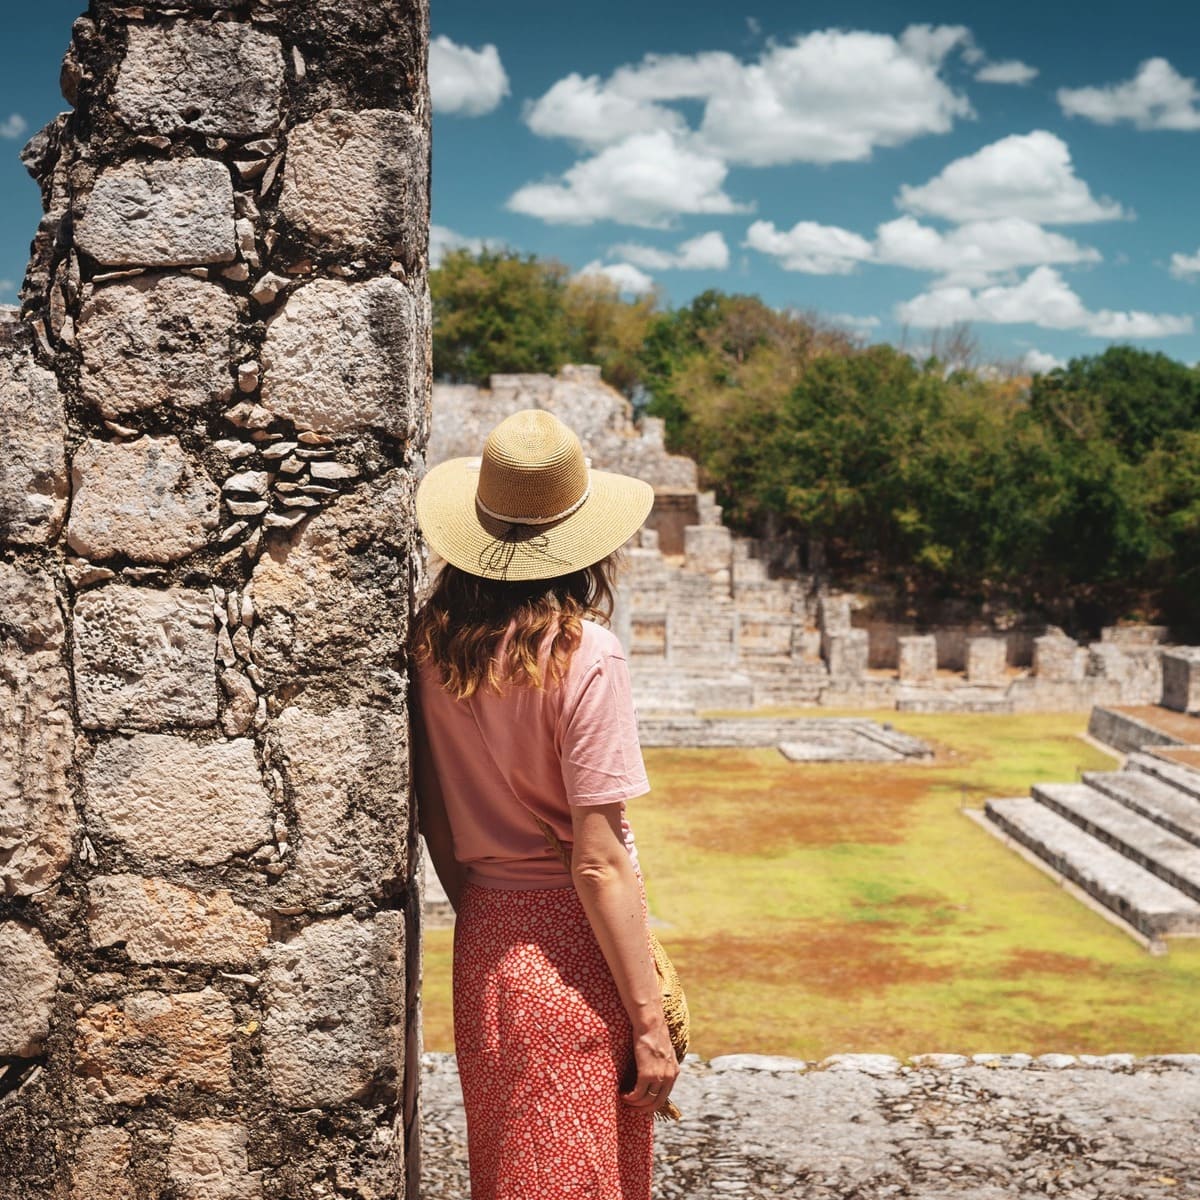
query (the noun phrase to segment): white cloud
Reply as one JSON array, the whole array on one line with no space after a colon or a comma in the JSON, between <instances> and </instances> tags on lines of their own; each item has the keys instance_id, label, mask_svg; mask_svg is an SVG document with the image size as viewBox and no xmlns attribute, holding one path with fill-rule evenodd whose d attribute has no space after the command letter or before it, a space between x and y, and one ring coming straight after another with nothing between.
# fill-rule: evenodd
<instances>
[{"instance_id":1,"label":"white cloud","mask_svg":"<svg viewBox=\"0 0 1200 1200\"><path fill-rule=\"evenodd\" d=\"M864 334L879 327L881 323L880 318L872 315L862 316L845 313L828 314L827 319L832 323L858 333Z\"/></svg>"},{"instance_id":2,"label":"white cloud","mask_svg":"<svg viewBox=\"0 0 1200 1200\"><path fill-rule=\"evenodd\" d=\"M28 131L28 124L25 118L19 114L13 113L0 122L0 138L14 140L23 136Z\"/></svg>"},{"instance_id":3,"label":"white cloud","mask_svg":"<svg viewBox=\"0 0 1200 1200\"><path fill-rule=\"evenodd\" d=\"M993 324L1033 324L1043 328L1079 330L1100 337L1116 339L1133 338L1146 339L1190 333L1194 325L1191 316L1105 310L1090 312L1057 270L1043 265L1015 285L995 285L977 290L962 286L936 287L896 306L896 319L920 327L943 327L966 321Z\"/></svg>"},{"instance_id":4,"label":"white cloud","mask_svg":"<svg viewBox=\"0 0 1200 1200\"><path fill-rule=\"evenodd\" d=\"M860 263L870 260L873 254L872 244L861 236L845 229L809 221L798 222L788 231L778 231L772 221L756 221L749 228L743 245L778 259L783 269L819 275L850 274Z\"/></svg>"},{"instance_id":5,"label":"white cloud","mask_svg":"<svg viewBox=\"0 0 1200 1200\"><path fill-rule=\"evenodd\" d=\"M0 279L0 295L6 295L10 293L15 293L16 289L16 285L13 281L6 279Z\"/></svg>"},{"instance_id":6,"label":"white cloud","mask_svg":"<svg viewBox=\"0 0 1200 1200\"><path fill-rule=\"evenodd\" d=\"M617 69L608 79L567 75L526 108L525 121L539 135L568 138L595 150L641 132L668 131L682 138L688 127L682 113L665 105L681 101L700 101L705 107L694 136L700 148L728 162L760 166L797 162L864 161L879 147L897 146L924 134L948 132L955 120L973 115L969 101L941 76L948 57L957 51L971 62L978 55L964 26L911 26L899 37L862 31L826 30L799 36L789 43L770 42L752 62L722 51L690 55L647 55L640 62Z\"/></svg>"},{"instance_id":7,"label":"white cloud","mask_svg":"<svg viewBox=\"0 0 1200 1200\"><path fill-rule=\"evenodd\" d=\"M1023 135L1010 135L986 146L975 153L951 162L936 176L922 186L902 186L897 202L904 209L959 222L1017 216L1041 224L1078 223L1116 219L1125 215L1120 205L1108 198L1094 199L1087 184L1075 175L1068 145L1054 134L1042 129Z\"/></svg>"},{"instance_id":8,"label":"white cloud","mask_svg":"<svg viewBox=\"0 0 1200 1200\"><path fill-rule=\"evenodd\" d=\"M660 105L617 93L602 83L598 76L585 77L572 73L554 84L542 97L526 106L524 118L529 128L538 136L566 138L596 151L634 134L665 130L682 134L687 130L681 115Z\"/></svg>"},{"instance_id":9,"label":"white cloud","mask_svg":"<svg viewBox=\"0 0 1200 1200\"><path fill-rule=\"evenodd\" d=\"M1065 361L1056 357L1052 354L1035 349L1031 349L1023 356L1022 365L1027 372L1041 374L1066 366Z\"/></svg>"},{"instance_id":10,"label":"white cloud","mask_svg":"<svg viewBox=\"0 0 1200 1200\"><path fill-rule=\"evenodd\" d=\"M974 78L979 82L1022 86L1031 82L1039 73L1038 69L1018 60L1009 60L1005 61L988 63L976 70Z\"/></svg>"},{"instance_id":11,"label":"white cloud","mask_svg":"<svg viewBox=\"0 0 1200 1200\"><path fill-rule=\"evenodd\" d=\"M524 185L507 200L508 208L552 223L586 224L605 219L648 228L666 228L678 213L733 213L747 211L722 191L727 172L725 164L719 159L687 147L664 130L652 133L636 134L569 168L558 181Z\"/></svg>"},{"instance_id":12,"label":"white cloud","mask_svg":"<svg viewBox=\"0 0 1200 1200\"><path fill-rule=\"evenodd\" d=\"M428 71L434 110L439 113L478 117L494 110L509 92L509 82L496 46L488 43L478 50L458 45L443 34L432 40L429 49Z\"/></svg>"},{"instance_id":13,"label":"white cloud","mask_svg":"<svg viewBox=\"0 0 1200 1200\"><path fill-rule=\"evenodd\" d=\"M875 262L939 274L946 280L979 286L994 276L1021 268L1046 264L1092 263L1101 261L1100 252L1018 216L968 222L944 233L907 215L879 226L876 239Z\"/></svg>"},{"instance_id":14,"label":"white cloud","mask_svg":"<svg viewBox=\"0 0 1200 1200\"><path fill-rule=\"evenodd\" d=\"M1064 113L1107 125L1128 121L1140 129L1192 131L1200 130L1200 92L1195 79L1180 75L1167 59L1157 57L1142 61L1134 78L1119 84L1058 90L1057 99Z\"/></svg>"},{"instance_id":15,"label":"white cloud","mask_svg":"<svg viewBox=\"0 0 1200 1200\"><path fill-rule=\"evenodd\" d=\"M431 223L429 237L429 264L433 269L439 266L447 253L454 250L465 249L476 255L485 249L495 250L503 248L503 242L498 239L487 239L462 235L445 226Z\"/></svg>"},{"instance_id":16,"label":"white cloud","mask_svg":"<svg viewBox=\"0 0 1200 1200\"><path fill-rule=\"evenodd\" d=\"M812 274L850 274L861 263L873 263L929 272L941 276L943 282L979 286L1020 268L1053 263L1062 264L1100 262L1099 252L1022 218L973 221L944 232L923 224L907 215L878 226L874 242L842 228L801 221L789 231L779 231L768 221L756 221L748 231L745 245L776 258L784 269Z\"/></svg>"},{"instance_id":17,"label":"white cloud","mask_svg":"<svg viewBox=\"0 0 1200 1200\"><path fill-rule=\"evenodd\" d=\"M632 264L627 262L604 264L597 260L586 264L576 275L576 279L591 276L601 276L611 281L620 293L638 296L653 293L655 285L652 278Z\"/></svg>"},{"instance_id":18,"label":"white cloud","mask_svg":"<svg viewBox=\"0 0 1200 1200\"><path fill-rule=\"evenodd\" d=\"M1172 276L1183 279L1189 279L1200 274L1200 248L1193 256L1178 252L1172 254L1169 271Z\"/></svg>"},{"instance_id":19,"label":"white cloud","mask_svg":"<svg viewBox=\"0 0 1200 1200\"><path fill-rule=\"evenodd\" d=\"M653 270L677 269L690 270L723 270L728 268L730 261L729 248L720 232L710 231L682 242L675 251L666 251L636 243L622 243L612 247L609 253L642 267Z\"/></svg>"}]
</instances>

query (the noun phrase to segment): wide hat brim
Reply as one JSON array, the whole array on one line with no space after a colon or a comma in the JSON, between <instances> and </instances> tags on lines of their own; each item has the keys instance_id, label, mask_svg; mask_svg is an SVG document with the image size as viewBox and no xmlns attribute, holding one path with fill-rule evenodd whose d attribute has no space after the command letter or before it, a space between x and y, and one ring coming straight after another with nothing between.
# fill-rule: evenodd
<instances>
[{"instance_id":1,"label":"wide hat brim","mask_svg":"<svg viewBox=\"0 0 1200 1200\"><path fill-rule=\"evenodd\" d=\"M649 483L629 476L589 469L589 493L581 505L567 516L548 524L514 525L487 515L475 504L480 462L479 458L454 458L434 466L421 481L416 494L416 516L419 527L430 547L443 559L469 574L498 580L521 581L556 577L593 565L624 544L642 526L654 503L654 490Z\"/></svg>"}]
</instances>

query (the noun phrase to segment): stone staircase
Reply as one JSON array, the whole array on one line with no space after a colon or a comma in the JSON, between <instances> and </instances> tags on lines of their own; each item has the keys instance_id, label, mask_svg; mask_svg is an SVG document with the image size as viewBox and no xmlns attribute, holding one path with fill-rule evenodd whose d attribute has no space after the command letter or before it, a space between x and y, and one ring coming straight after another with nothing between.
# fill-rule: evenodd
<instances>
[{"instance_id":1,"label":"stone staircase","mask_svg":"<svg viewBox=\"0 0 1200 1200\"><path fill-rule=\"evenodd\" d=\"M989 799L983 808L987 820L1151 942L1151 949L1161 949L1162 937L1200 934L1200 770L1173 761L1152 750L1133 752L1120 771L1083 771L1080 782L1036 784L1028 797Z\"/></svg>"}]
</instances>

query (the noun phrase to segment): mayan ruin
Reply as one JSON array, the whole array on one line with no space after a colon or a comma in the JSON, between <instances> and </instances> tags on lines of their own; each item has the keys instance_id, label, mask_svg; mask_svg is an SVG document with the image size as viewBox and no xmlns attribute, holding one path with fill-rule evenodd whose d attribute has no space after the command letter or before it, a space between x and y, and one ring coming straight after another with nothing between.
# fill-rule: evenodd
<instances>
[{"instance_id":1,"label":"mayan ruin","mask_svg":"<svg viewBox=\"0 0 1200 1200\"><path fill-rule=\"evenodd\" d=\"M7 1200L59 1197L394 1195L416 1192L417 920L409 813L403 645L417 567L411 524L412 465L426 434L428 394L426 11L417 3L98 3L76 22L62 77L71 110L31 140L24 161L41 185L45 206L21 300L0 326L0 387L7 460L0 484L3 547L2 872L0 1192Z\"/></svg>"}]
</instances>

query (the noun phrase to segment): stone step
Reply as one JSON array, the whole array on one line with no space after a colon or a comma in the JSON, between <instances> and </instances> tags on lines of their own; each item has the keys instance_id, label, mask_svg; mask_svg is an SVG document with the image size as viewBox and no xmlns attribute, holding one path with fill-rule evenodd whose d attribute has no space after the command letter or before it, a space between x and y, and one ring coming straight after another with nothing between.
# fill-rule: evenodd
<instances>
[{"instance_id":1,"label":"stone step","mask_svg":"<svg viewBox=\"0 0 1200 1200\"><path fill-rule=\"evenodd\" d=\"M1138 771L1087 771L1081 776L1085 784L1120 802L1181 838L1200 847L1200 798L1189 795L1156 776Z\"/></svg>"},{"instance_id":2,"label":"stone step","mask_svg":"<svg viewBox=\"0 0 1200 1200\"><path fill-rule=\"evenodd\" d=\"M998 827L1148 937L1200 933L1200 903L1038 801L1030 797L987 799L984 812Z\"/></svg>"},{"instance_id":3,"label":"stone step","mask_svg":"<svg viewBox=\"0 0 1200 1200\"><path fill-rule=\"evenodd\" d=\"M1131 753L1148 746L1171 746L1183 744L1182 740L1141 719L1135 714L1116 706L1097 705L1092 708L1089 718L1088 733L1098 740L1122 753Z\"/></svg>"},{"instance_id":4,"label":"stone step","mask_svg":"<svg viewBox=\"0 0 1200 1200\"><path fill-rule=\"evenodd\" d=\"M1194 899L1200 901L1200 848L1170 832L1121 803L1085 784L1049 783L1033 785L1032 797Z\"/></svg>"},{"instance_id":5,"label":"stone step","mask_svg":"<svg viewBox=\"0 0 1200 1200\"><path fill-rule=\"evenodd\" d=\"M1125 770L1140 772L1153 776L1164 781L1185 794L1200 800L1200 772L1190 767L1161 758L1154 754L1137 752L1130 755L1125 764Z\"/></svg>"}]
</instances>

